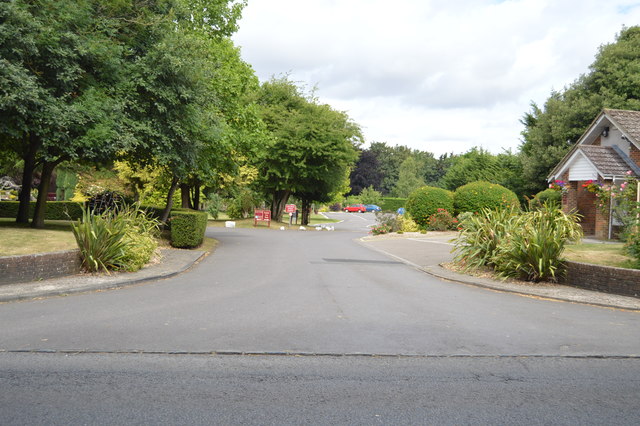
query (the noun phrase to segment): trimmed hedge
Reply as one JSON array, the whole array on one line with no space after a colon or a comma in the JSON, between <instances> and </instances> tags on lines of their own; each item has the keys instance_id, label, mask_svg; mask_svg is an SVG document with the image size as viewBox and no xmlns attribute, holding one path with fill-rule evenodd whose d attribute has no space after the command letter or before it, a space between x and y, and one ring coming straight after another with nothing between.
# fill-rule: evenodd
<instances>
[{"instance_id":1,"label":"trimmed hedge","mask_svg":"<svg viewBox=\"0 0 640 426\"><path fill-rule=\"evenodd\" d=\"M404 207L407 200L406 198L383 197L382 200L381 206L382 211L389 211L396 212L400 208Z\"/></svg>"},{"instance_id":2,"label":"trimmed hedge","mask_svg":"<svg viewBox=\"0 0 640 426\"><path fill-rule=\"evenodd\" d=\"M503 186L485 181L475 181L457 188L454 194L454 205L456 214L467 212L479 212L485 208L492 210L507 207L512 207L519 208L519 201L515 193Z\"/></svg>"},{"instance_id":3,"label":"trimmed hedge","mask_svg":"<svg viewBox=\"0 0 640 426\"><path fill-rule=\"evenodd\" d=\"M169 222L171 223L171 246L179 248L191 248L199 246L203 241L207 225L208 213L201 211L178 211L172 210Z\"/></svg>"},{"instance_id":4,"label":"trimmed hedge","mask_svg":"<svg viewBox=\"0 0 640 426\"><path fill-rule=\"evenodd\" d=\"M411 193L406 203L406 209L413 219L420 227L425 228L428 224L429 217L434 214L440 209L445 209L448 211L453 211L453 196L452 192L441 188L424 186Z\"/></svg>"},{"instance_id":5,"label":"trimmed hedge","mask_svg":"<svg viewBox=\"0 0 640 426\"><path fill-rule=\"evenodd\" d=\"M82 218L82 203L67 201L47 201L45 215L45 220L76 220ZM16 218L18 213L19 203L18 201L0 201L0 217L11 218ZM36 202L30 202L29 217L33 217Z\"/></svg>"}]
</instances>

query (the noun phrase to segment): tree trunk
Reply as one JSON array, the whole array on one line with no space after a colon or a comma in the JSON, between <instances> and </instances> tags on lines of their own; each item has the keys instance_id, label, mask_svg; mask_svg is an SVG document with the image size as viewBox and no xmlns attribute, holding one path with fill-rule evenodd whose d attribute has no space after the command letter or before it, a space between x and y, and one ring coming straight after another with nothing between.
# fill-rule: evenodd
<instances>
[{"instance_id":1,"label":"tree trunk","mask_svg":"<svg viewBox=\"0 0 640 426\"><path fill-rule=\"evenodd\" d=\"M173 176L172 181L167 197L166 205L161 215L160 220L163 224L166 224L168 220L169 214L172 208L173 204L173 197L179 181L177 177Z\"/></svg>"},{"instance_id":2,"label":"tree trunk","mask_svg":"<svg viewBox=\"0 0 640 426\"><path fill-rule=\"evenodd\" d=\"M271 207L271 217L272 221L280 222L281 220L283 211L290 195L290 190L276 190L273 194L273 199Z\"/></svg>"},{"instance_id":3,"label":"tree trunk","mask_svg":"<svg viewBox=\"0 0 640 426\"><path fill-rule=\"evenodd\" d=\"M41 139L35 136L24 136L29 139L29 144L24 156L23 157L24 162L22 184L19 194L19 204L18 213L16 219L16 223L29 223L30 198L31 194L31 188L33 181L33 175L36 165L36 154L42 144Z\"/></svg>"},{"instance_id":4,"label":"tree trunk","mask_svg":"<svg viewBox=\"0 0 640 426\"><path fill-rule=\"evenodd\" d=\"M193 189L193 206L195 210L200 210L200 183L197 179L192 187Z\"/></svg>"},{"instance_id":5,"label":"tree trunk","mask_svg":"<svg viewBox=\"0 0 640 426\"><path fill-rule=\"evenodd\" d=\"M303 226L307 226L309 222L309 217L311 206L311 202L310 200L302 199L302 214L301 225Z\"/></svg>"},{"instance_id":6,"label":"tree trunk","mask_svg":"<svg viewBox=\"0 0 640 426\"><path fill-rule=\"evenodd\" d=\"M43 166L40 184L38 190L38 195L33 218L31 225L32 228L44 228L44 224L47 198L52 174L55 168L62 160L57 160L52 162L44 161Z\"/></svg>"},{"instance_id":7,"label":"tree trunk","mask_svg":"<svg viewBox=\"0 0 640 426\"><path fill-rule=\"evenodd\" d=\"M181 183L180 185L181 193L181 207L187 209L192 209L190 193L190 187L189 185L185 183Z\"/></svg>"}]
</instances>

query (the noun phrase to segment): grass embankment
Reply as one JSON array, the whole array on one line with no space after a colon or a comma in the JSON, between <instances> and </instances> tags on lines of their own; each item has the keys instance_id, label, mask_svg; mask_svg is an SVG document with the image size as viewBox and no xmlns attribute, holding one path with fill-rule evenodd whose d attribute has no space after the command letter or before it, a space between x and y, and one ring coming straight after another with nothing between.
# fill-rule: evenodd
<instances>
[{"instance_id":1,"label":"grass embankment","mask_svg":"<svg viewBox=\"0 0 640 426\"><path fill-rule=\"evenodd\" d=\"M617 267L626 268L632 268L633 262L632 258L627 255L624 250L624 243L581 243L577 244L570 244L565 247L564 257L568 260L578 262Z\"/></svg>"},{"instance_id":2,"label":"grass embankment","mask_svg":"<svg viewBox=\"0 0 640 426\"><path fill-rule=\"evenodd\" d=\"M313 227L317 225L335 223L339 222L338 220L326 218L325 216L318 214L312 214L310 217L310 222L308 227ZM214 227L225 227L225 222L230 220L226 214L221 213L217 219L210 219L207 226ZM254 218L248 218L246 219L238 219L232 220L236 223L235 227L240 228L254 228ZM282 226L289 229L288 217L287 220L283 222L278 222L272 221L270 228L278 229ZM267 222L259 221L256 227L261 228L267 228ZM300 223L301 218L299 215L298 220L298 225L295 224L291 225L290 229L297 229L301 226ZM286 214L282 216L286 219Z\"/></svg>"}]
</instances>

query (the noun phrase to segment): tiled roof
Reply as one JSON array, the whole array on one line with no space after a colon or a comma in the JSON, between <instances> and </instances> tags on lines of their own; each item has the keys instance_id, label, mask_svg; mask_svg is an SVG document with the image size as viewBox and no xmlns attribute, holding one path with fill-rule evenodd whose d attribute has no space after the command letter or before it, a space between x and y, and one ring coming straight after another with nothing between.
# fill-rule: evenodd
<instances>
[{"instance_id":1,"label":"tiled roof","mask_svg":"<svg viewBox=\"0 0 640 426\"><path fill-rule=\"evenodd\" d=\"M624 176L630 168L628 164L624 160L615 150L613 147L607 147L587 145L581 145L578 149L582 151L586 156L594 165L603 176Z\"/></svg>"},{"instance_id":2,"label":"tiled roof","mask_svg":"<svg viewBox=\"0 0 640 426\"><path fill-rule=\"evenodd\" d=\"M621 110L611 109L604 109L605 114L615 121L617 127L627 133L636 143L640 143L640 111Z\"/></svg>"}]
</instances>

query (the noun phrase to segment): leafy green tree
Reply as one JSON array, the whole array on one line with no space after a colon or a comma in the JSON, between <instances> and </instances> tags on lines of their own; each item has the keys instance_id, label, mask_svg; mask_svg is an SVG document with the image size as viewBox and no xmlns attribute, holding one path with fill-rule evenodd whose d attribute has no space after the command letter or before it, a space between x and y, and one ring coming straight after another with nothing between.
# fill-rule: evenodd
<instances>
[{"instance_id":1,"label":"leafy green tree","mask_svg":"<svg viewBox=\"0 0 640 426\"><path fill-rule=\"evenodd\" d=\"M373 142L368 150L374 153L378 161L380 174L382 175L382 181L379 189L383 194L388 195L392 193L398 180L400 171L400 166L412 153L411 149L405 146L399 146L391 147L383 142Z\"/></svg>"},{"instance_id":2,"label":"leafy green tree","mask_svg":"<svg viewBox=\"0 0 640 426\"><path fill-rule=\"evenodd\" d=\"M272 199L271 208L273 220L280 220L284 206L292 193L302 201L302 224L308 223L308 211L313 201L324 202L330 201L335 191L343 186L345 174L354 163L357 157L356 147L362 139L358 126L344 113L334 110L327 105L318 104L314 99L308 99L296 85L285 77L278 79L274 78L264 83L258 101L262 109L262 117L271 135L258 158L258 169L262 172L258 183L264 192L270 194Z\"/></svg>"},{"instance_id":3,"label":"leafy green tree","mask_svg":"<svg viewBox=\"0 0 640 426\"><path fill-rule=\"evenodd\" d=\"M363 204L370 204L379 205L382 203L383 197L381 193L373 188L373 185L363 189L360 194L360 198Z\"/></svg>"},{"instance_id":4,"label":"leafy green tree","mask_svg":"<svg viewBox=\"0 0 640 426\"><path fill-rule=\"evenodd\" d=\"M392 193L394 197L406 198L417 189L425 185L420 168L420 165L413 156L409 156L404 160L399 169L398 179Z\"/></svg>"},{"instance_id":5,"label":"leafy green tree","mask_svg":"<svg viewBox=\"0 0 640 426\"><path fill-rule=\"evenodd\" d=\"M498 164L496 157L489 152L481 148L475 147L458 157L455 162L447 171L442 179L442 183L445 189L453 190L468 183L483 180L496 183L501 179L501 170Z\"/></svg>"}]
</instances>

